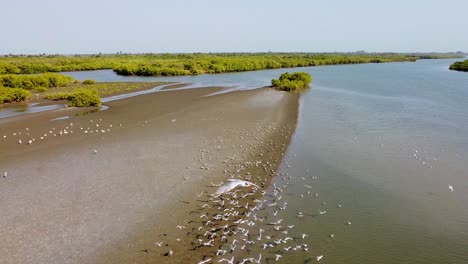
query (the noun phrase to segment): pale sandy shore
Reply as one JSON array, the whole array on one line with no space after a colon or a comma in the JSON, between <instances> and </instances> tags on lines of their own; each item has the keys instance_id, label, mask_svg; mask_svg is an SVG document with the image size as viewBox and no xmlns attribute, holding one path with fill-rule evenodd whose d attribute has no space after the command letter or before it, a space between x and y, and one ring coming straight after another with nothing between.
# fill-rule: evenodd
<instances>
[{"instance_id":1,"label":"pale sandy shore","mask_svg":"<svg viewBox=\"0 0 468 264\"><path fill-rule=\"evenodd\" d=\"M204 88L154 93L108 103L109 110L83 115L75 115L87 110L65 109L0 120L0 258L1 263L190 263L198 259L197 252L187 251L188 241L173 241L165 247L154 246L163 236L166 241L187 231L176 230L176 225L185 224L194 217L190 213L197 205L198 194L215 192L210 182L216 183L241 174L270 174L276 170L286 149L296 124L298 107L298 95L265 88L207 96L220 90L220 88ZM259 161L269 164L268 168L259 166L239 169L241 163ZM175 252L171 257L163 256L169 248ZM9 172L7 178L1 177L5 171ZM70 118L50 121L65 116Z\"/></svg>"}]
</instances>

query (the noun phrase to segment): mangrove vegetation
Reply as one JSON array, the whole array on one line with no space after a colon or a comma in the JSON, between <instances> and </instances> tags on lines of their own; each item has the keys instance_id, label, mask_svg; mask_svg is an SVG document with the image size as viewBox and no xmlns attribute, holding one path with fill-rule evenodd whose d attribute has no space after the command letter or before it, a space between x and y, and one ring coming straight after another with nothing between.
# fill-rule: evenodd
<instances>
[{"instance_id":1,"label":"mangrove vegetation","mask_svg":"<svg viewBox=\"0 0 468 264\"><path fill-rule=\"evenodd\" d=\"M456 62L451 65L450 65L449 69L452 70L468 72L468 60L464 60L466 61L460 61Z\"/></svg>"},{"instance_id":2,"label":"mangrove vegetation","mask_svg":"<svg viewBox=\"0 0 468 264\"><path fill-rule=\"evenodd\" d=\"M0 75L0 86L14 88L21 88L29 90L38 90L46 89L52 87L56 87L65 86L73 82L73 78L69 76L55 73L46 73L37 75L15 74L6 74Z\"/></svg>"},{"instance_id":3,"label":"mangrove vegetation","mask_svg":"<svg viewBox=\"0 0 468 264\"><path fill-rule=\"evenodd\" d=\"M0 104L7 103L17 102L21 102L26 100L31 97L31 92L27 90L20 88L10 88L0 87Z\"/></svg>"},{"instance_id":4,"label":"mangrove vegetation","mask_svg":"<svg viewBox=\"0 0 468 264\"><path fill-rule=\"evenodd\" d=\"M281 90L288 91L297 91L304 88L308 87L311 82L312 82L312 78L310 74L306 72L296 72L291 74L287 72L282 74L279 78L280 79L273 79L272 82L272 86Z\"/></svg>"},{"instance_id":5,"label":"mangrove vegetation","mask_svg":"<svg viewBox=\"0 0 468 264\"><path fill-rule=\"evenodd\" d=\"M76 55L68 56L58 55L24 56L12 55L0 57L0 74L26 74L52 72L112 69L118 74L123 75L154 76L167 76L190 75L249 71L257 70L342 64L375 63L415 61L422 58L437 58L460 57L460 54L409 54L387 53L366 53L362 54L352 53L216 53L197 53L195 54L143 54L91 55Z\"/></svg>"},{"instance_id":6,"label":"mangrove vegetation","mask_svg":"<svg viewBox=\"0 0 468 264\"><path fill-rule=\"evenodd\" d=\"M79 88L72 92L60 92L47 95L45 99L54 100L67 100L69 106L80 107L85 107L98 106L101 104L101 100L99 96L97 91L83 88Z\"/></svg>"}]
</instances>

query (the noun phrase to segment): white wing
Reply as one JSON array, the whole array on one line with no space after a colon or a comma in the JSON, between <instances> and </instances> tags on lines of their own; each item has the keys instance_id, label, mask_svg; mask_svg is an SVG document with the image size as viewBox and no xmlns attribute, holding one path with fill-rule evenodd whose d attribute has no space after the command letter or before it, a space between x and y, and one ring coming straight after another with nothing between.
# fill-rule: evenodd
<instances>
[{"instance_id":1,"label":"white wing","mask_svg":"<svg viewBox=\"0 0 468 264\"><path fill-rule=\"evenodd\" d=\"M236 187L238 187L236 186L241 183L236 182L232 181L234 182L230 182L224 185L219 188L218 189L214 194L215 195L219 195L230 191Z\"/></svg>"}]
</instances>

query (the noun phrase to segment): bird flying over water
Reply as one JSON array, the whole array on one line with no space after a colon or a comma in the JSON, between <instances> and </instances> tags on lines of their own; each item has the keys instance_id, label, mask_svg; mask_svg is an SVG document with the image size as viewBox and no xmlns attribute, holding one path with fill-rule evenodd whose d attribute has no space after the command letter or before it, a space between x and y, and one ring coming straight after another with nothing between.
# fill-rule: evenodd
<instances>
[{"instance_id":1,"label":"bird flying over water","mask_svg":"<svg viewBox=\"0 0 468 264\"><path fill-rule=\"evenodd\" d=\"M219 188L218 189L213 195L218 196L216 195L220 195L230 191L239 186L242 187L255 187L260 188L259 186L253 183L246 181L245 181L238 179L228 179L228 183L227 183Z\"/></svg>"},{"instance_id":2,"label":"bird flying over water","mask_svg":"<svg viewBox=\"0 0 468 264\"><path fill-rule=\"evenodd\" d=\"M448 187L453 193L454 191L454 189L452 185L448 185Z\"/></svg>"}]
</instances>

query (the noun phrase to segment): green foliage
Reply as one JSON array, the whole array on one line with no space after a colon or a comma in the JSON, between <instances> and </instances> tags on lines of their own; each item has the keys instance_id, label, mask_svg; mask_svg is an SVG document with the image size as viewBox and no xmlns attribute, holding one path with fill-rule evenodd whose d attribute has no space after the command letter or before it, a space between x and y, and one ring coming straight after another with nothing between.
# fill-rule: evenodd
<instances>
[{"instance_id":1,"label":"green foliage","mask_svg":"<svg viewBox=\"0 0 468 264\"><path fill-rule=\"evenodd\" d=\"M461 57L459 54L418 54L372 53L361 54L351 53L217 53L210 53L204 54L199 53L195 54L148 54L128 55L124 54L112 55L87 55L63 56L59 55L49 56L6 56L0 57L0 74L25 74L50 72L113 69L117 74L124 75L155 76L195 75L200 74L215 73L236 72L293 67L298 67L341 64L394 62L399 61L414 61L421 58Z\"/></svg>"},{"instance_id":2,"label":"green foliage","mask_svg":"<svg viewBox=\"0 0 468 264\"><path fill-rule=\"evenodd\" d=\"M57 93L53 93L47 94L45 95L45 99L56 101L61 100L68 100L69 96L72 93L70 92L55 92Z\"/></svg>"},{"instance_id":3,"label":"green foliage","mask_svg":"<svg viewBox=\"0 0 468 264\"><path fill-rule=\"evenodd\" d=\"M449 69L452 70L468 72L468 60L464 60L466 61L459 61L452 64Z\"/></svg>"},{"instance_id":4,"label":"green foliage","mask_svg":"<svg viewBox=\"0 0 468 264\"><path fill-rule=\"evenodd\" d=\"M98 106L102 103L99 97L97 92L95 91L83 89L80 89L70 94L68 98L68 102L69 106L81 107Z\"/></svg>"},{"instance_id":5,"label":"green foliage","mask_svg":"<svg viewBox=\"0 0 468 264\"><path fill-rule=\"evenodd\" d=\"M24 89L18 88L10 88L0 87L0 104L4 103L15 102L21 102L29 98L30 98L31 94L30 91Z\"/></svg>"},{"instance_id":6,"label":"green foliage","mask_svg":"<svg viewBox=\"0 0 468 264\"><path fill-rule=\"evenodd\" d=\"M35 92L41 93L47 91L47 88L45 87L36 87L33 89L37 91Z\"/></svg>"},{"instance_id":7,"label":"green foliage","mask_svg":"<svg viewBox=\"0 0 468 264\"><path fill-rule=\"evenodd\" d=\"M312 81L312 79L311 75L305 72L296 72L291 74L287 72L283 74L282 74L279 79L273 79L272 82L272 86L277 88L281 90L290 91L296 91L300 89L306 88Z\"/></svg>"},{"instance_id":8,"label":"green foliage","mask_svg":"<svg viewBox=\"0 0 468 264\"><path fill-rule=\"evenodd\" d=\"M82 82L82 83L87 85L91 84L94 84L95 82L96 81L89 79L87 79Z\"/></svg>"},{"instance_id":9,"label":"green foliage","mask_svg":"<svg viewBox=\"0 0 468 264\"><path fill-rule=\"evenodd\" d=\"M0 85L5 87L16 88L31 89L35 89L39 87L54 87L65 86L69 84L73 81L72 77L60 74L54 73L43 73L45 74L34 75L12 74L8 74L0 75Z\"/></svg>"},{"instance_id":10,"label":"green foliage","mask_svg":"<svg viewBox=\"0 0 468 264\"><path fill-rule=\"evenodd\" d=\"M78 89L72 92L60 92L46 95L46 99L53 100L67 100L69 106L79 107L83 107L98 106L102 103L97 92L98 91L86 89Z\"/></svg>"}]
</instances>

